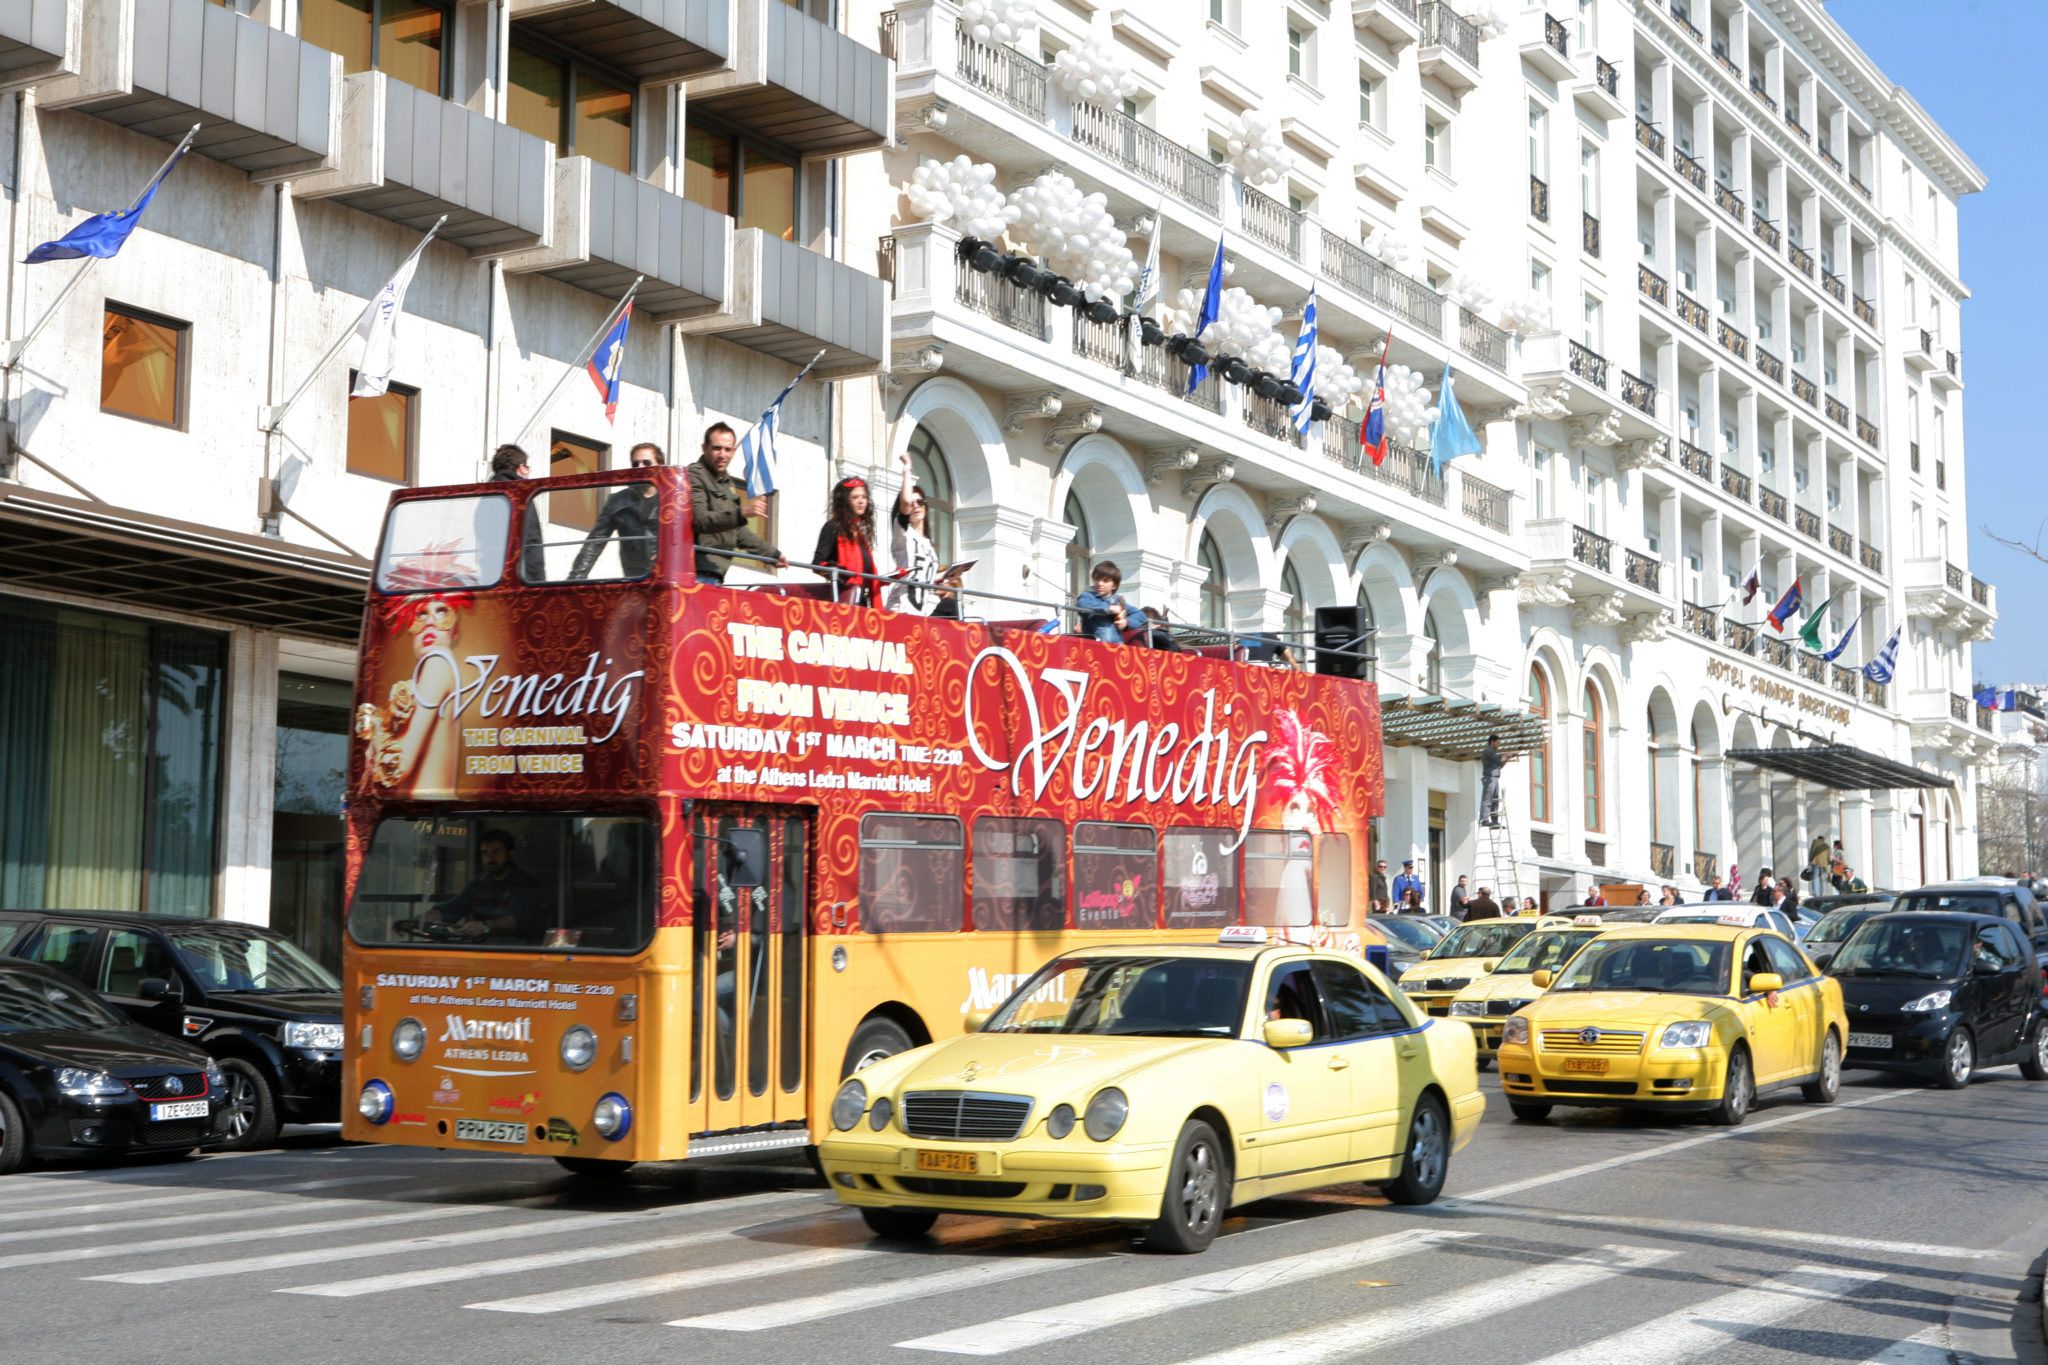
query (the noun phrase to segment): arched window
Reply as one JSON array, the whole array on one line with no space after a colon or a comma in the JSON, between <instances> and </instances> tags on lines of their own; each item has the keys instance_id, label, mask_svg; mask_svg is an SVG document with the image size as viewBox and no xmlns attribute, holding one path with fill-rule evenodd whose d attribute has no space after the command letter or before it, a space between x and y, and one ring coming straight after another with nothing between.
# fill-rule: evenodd
<instances>
[{"instance_id":1,"label":"arched window","mask_svg":"<svg viewBox=\"0 0 2048 1365\"><path fill-rule=\"evenodd\" d=\"M1651 837L1653 843L1662 841L1663 833L1661 810L1662 801L1660 759L1656 720L1654 708L1646 708L1646 728L1650 793Z\"/></svg>"},{"instance_id":2,"label":"arched window","mask_svg":"<svg viewBox=\"0 0 2048 1365\"><path fill-rule=\"evenodd\" d=\"M1584 693L1584 717L1582 725L1582 752L1585 817L1584 827L1587 832L1598 832L1604 829L1603 817L1601 708L1597 689L1589 682Z\"/></svg>"},{"instance_id":3,"label":"arched window","mask_svg":"<svg viewBox=\"0 0 2048 1365\"><path fill-rule=\"evenodd\" d=\"M1368 661L1363 666L1365 679L1376 680L1376 656L1377 652L1376 619L1370 598L1365 588L1362 584L1357 593L1357 606L1361 639L1355 647L1368 655Z\"/></svg>"},{"instance_id":4,"label":"arched window","mask_svg":"<svg viewBox=\"0 0 2048 1365\"><path fill-rule=\"evenodd\" d=\"M1442 654L1440 637L1433 612L1425 611L1424 620L1424 636L1427 643L1424 688L1425 692L1432 695L1443 695Z\"/></svg>"},{"instance_id":5,"label":"arched window","mask_svg":"<svg viewBox=\"0 0 2048 1365\"><path fill-rule=\"evenodd\" d=\"M1693 812L1692 829L1693 846L1696 851L1705 851L1703 811L1703 781L1698 724L1696 719L1690 727L1689 740L1691 751Z\"/></svg>"},{"instance_id":6,"label":"arched window","mask_svg":"<svg viewBox=\"0 0 2048 1365\"><path fill-rule=\"evenodd\" d=\"M926 530L942 565L955 561L954 523L955 515L955 488L948 463L942 449L926 428L919 426L913 434L908 447L911 455L913 481L925 489L927 509ZM878 509L878 521L884 509Z\"/></svg>"},{"instance_id":7,"label":"arched window","mask_svg":"<svg viewBox=\"0 0 2048 1365\"><path fill-rule=\"evenodd\" d=\"M1551 697L1546 677L1541 669L1532 667L1529 680L1529 701L1531 709L1541 721L1541 739L1530 752L1530 803L1532 821L1549 824L1552 818L1550 806L1550 777L1548 764L1551 712Z\"/></svg>"},{"instance_id":8,"label":"arched window","mask_svg":"<svg viewBox=\"0 0 2048 1365\"><path fill-rule=\"evenodd\" d=\"M1229 629L1228 579L1222 552L1211 534L1205 530L1199 543L1198 556L1200 565L1206 572L1201 591L1201 624L1207 629L1224 630Z\"/></svg>"},{"instance_id":9,"label":"arched window","mask_svg":"<svg viewBox=\"0 0 2048 1365\"><path fill-rule=\"evenodd\" d=\"M1092 535L1085 511L1077 495L1070 490L1065 503L1063 521L1074 529L1074 535L1066 549L1068 589L1069 597L1076 597L1090 587L1089 575L1094 555Z\"/></svg>"},{"instance_id":10,"label":"arched window","mask_svg":"<svg viewBox=\"0 0 2048 1365\"><path fill-rule=\"evenodd\" d=\"M1281 585L1288 598L1284 616L1284 639L1297 659L1306 661L1305 649L1309 642L1303 633L1307 628L1308 615L1303 591L1298 574L1290 558L1283 564Z\"/></svg>"}]
</instances>

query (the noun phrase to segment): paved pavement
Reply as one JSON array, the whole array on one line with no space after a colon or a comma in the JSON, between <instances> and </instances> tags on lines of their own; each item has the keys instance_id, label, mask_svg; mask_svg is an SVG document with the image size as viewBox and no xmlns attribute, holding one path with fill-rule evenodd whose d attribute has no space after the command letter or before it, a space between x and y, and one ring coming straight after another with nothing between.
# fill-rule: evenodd
<instances>
[{"instance_id":1,"label":"paved pavement","mask_svg":"<svg viewBox=\"0 0 2048 1365\"><path fill-rule=\"evenodd\" d=\"M11 1362L278 1362L356 1359L454 1365L567 1361L920 1362L954 1357L1115 1359L1122 1365L1297 1365L1367 1359L1509 1365L1664 1365L1810 1361L1907 1365L2042 1360L2037 1260L2048 1243L2048 1090L2004 1068L1959 1095L1854 1076L1835 1107L1768 1100L1740 1130L1634 1121L1609 1111L1567 1113L1549 1125L1513 1124L1495 1102L1477 1140L1453 1161L1446 1200L1427 1210L1395 1209L1355 1186L1247 1207L1203 1257L1149 1255L1116 1228L950 1217L922 1245L884 1248L799 1165L648 1168L617 1188L594 1188L537 1159L338 1146L326 1135L298 1136L273 1153L110 1168L46 1168L0 1181L0 1358Z\"/></svg>"}]
</instances>

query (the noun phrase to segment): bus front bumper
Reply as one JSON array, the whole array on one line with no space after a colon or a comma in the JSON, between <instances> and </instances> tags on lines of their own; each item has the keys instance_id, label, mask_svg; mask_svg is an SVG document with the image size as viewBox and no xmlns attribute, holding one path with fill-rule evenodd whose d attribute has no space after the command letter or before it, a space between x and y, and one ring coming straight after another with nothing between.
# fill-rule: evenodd
<instances>
[{"instance_id":1,"label":"bus front bumper","mask_svg":"<svg viewBox=\"0 0 2048 1365\"><path fill-rule=\"evenodd\" d=\"M924 1149L834 1136L819 1144L819 1157L834 1194L845 1204L858 1207L911 1208L1026 1218L1100 1219L1147 1223L1158 1218L1171 1149L1161 1146L1077 1150L1070 1145L991 1148L939 1143ZM918 1151L939 1149L975 1152L978 1170L973 1174L942 1174L916 1169Z\"/></svg>"}]
</instances>

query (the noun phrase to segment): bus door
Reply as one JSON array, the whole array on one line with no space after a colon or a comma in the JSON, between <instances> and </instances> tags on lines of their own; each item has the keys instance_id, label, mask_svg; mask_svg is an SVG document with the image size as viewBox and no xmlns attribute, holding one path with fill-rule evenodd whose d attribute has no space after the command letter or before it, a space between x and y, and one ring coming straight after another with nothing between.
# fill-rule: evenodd
<instances>
[{"instance_id":1,"label":"bus door","mask_svg":"<svg viewBox=\"0 0 2048 1365\"><path fill-rule=\"evenodd\" d=\"M690 1094L693 1133L720 1132L805 1118L806 995L809 823L786 808L701 802L692 817L693 852L692 1027Z\"/></svg>"}]
</instances>

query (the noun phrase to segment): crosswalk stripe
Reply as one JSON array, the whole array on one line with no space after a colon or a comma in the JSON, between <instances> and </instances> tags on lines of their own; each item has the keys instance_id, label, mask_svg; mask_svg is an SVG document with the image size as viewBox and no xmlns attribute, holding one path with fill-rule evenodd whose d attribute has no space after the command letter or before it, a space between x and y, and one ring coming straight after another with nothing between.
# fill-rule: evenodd
<instances>
[{"instance_id":1,"label":"crosswalk stripe","mask_svg":"<svg viewBox=\"0 0 2048 1365\"><path fill-rule=\"evenodd\" d=\"M732 1282L815 1269L885 1254L864 1248L825 1247L787 1254L526 1296L464 1305L471 1309L531 1314L553 1313Z\"/></svg>"},{"instance_id":2,"label":"crosswalk stripe","mask_svg":"<svg viewBox=\"0 0 2048 1365\"><path fill-rule=\"evenodd\" d=\"M75 1248L48 1249L0 1257L0 1270L29 1265L37 1266L218 1245L223 1243L303 1236L325 1235L340 1231L502 1211L487 1207L438 1207L358 1218L288 1224L283 1226L211 1232L199 1235Z\"/></svg>"},{"instance_id":3,"label":"crosswalk stripe","mask_svg":"<svg viewBox=\"0 0 2048 1365\"><path fill-rule=\"evenodd\" d=\"M1952 1353L1942 1344L1945 1333L1943 1326L1937 1325L1926 1329L1912 1337L1897 1341L1863 1365L1949 1365L1959 1357Z\"/></svg>"},{"instance_id":4,"label":"crosswalk stripe","mask_svg":"<svg viewBox=\"0 0 2048 1365\"><path fill-rule=\"evenodd\" d=\"M728 1331L755 1331L806 1323L898 1302L972 1289L1048 1272L1095 1264L1110 1258L1030 1258L1013 1256L990 1259L933 1274L860 1286L752 1307L680 1319L667 1325Z\"/></svg>"},{"instance_id":5,"label":"crosswalk stripe","mask_svg":"<svg viewBox=\"0 0 2048 1365\"><path fill-rule=\"evenodd\" d=\"M1832 1249L1877 1252L1915 1258L1930 1257L1945 1259L1999 1259L2008 1254L1997 1250L1873 1239L1752 1226L1623 1216L1576 1214L1542 1208L1466 1200L1446 1201L1454 1212L1527 1219L1547 1223L1675 1232L1753 1241L1767 1241L1818 1246Z\"/></svg>"},{"instance_id":6,"label":"crosswalk stripe","mask_svg":"<svg viewBox=\"0 0 2048 1365\"><path fill-rule=\"evenodd\" d=\"M1288 1334L1205 1356L1183 1365L1315 1365L1352 1358L1368 1350L1378 1351L1394 1343L1515 1312L1538 1300L1592 1285L1630 1271L1673 1259L1683 1253L1674 1250L1605 1245L1407 1305ZM1644 1365L1643 1360L1615 1351L1596 1357L1604 1365L1625 1359L1631 1365Z\"/></svg>"},{"instance_id":7,"label":"crosswalk stripe","mask_svg":"<svg viewBox=\"0 0 2048 1365\"><path fill-rule=\"evenodd\" d=\"M970 1355L1002 1354L1235 1296L1338 1273L1428 1247L1466 1241L1477 1233L1410 1229L1372 1239L1027 1312L971 1326L897 1343L901 1347Z\"/></svg>"},{"instance_id":8,"label":"crosswalk stripe","mask_svg":"<svg viewBox=\"0 0 2048 1365\"><path fill-rule=\"evenodd\" d=\"M35 1240L50 1240L109 1232L127 1233L139 1229L166 1226L182 1227L231 1219L251 1219L283 1215L299 1216L318 1209L361 1208L361 1203L342 1200L288 1201L257 1206L246 1205L232 1209L200 1212L182 1212L151 1217L8 1231L3 1240L9 1245Z\"/></svg>"},{"instance_id":9,"label":"crosswalk stripe","mask_svg":"<svg viewBox=\"0 0 2048 1365\"><path fill-rule=\"evenodd\" d=\"M0 1223L15 1223L56 1216L68 1217L81 1214L114 1210L125 1210L245 1195L250 1191L209 1191L204 1193L180 1194L134 1199L126 1199L95 1203L64 1205L61 1200L50 1201L45 1207L21 1208L10 1201L8 1212L0 1213Z\"/></svg>"},{"instance_id":10,"label":"crosswalk stripe","mask_svg":"<svg viewBox=\"0 0 2048 1365\"><path fill-rule=\"evenodd\" d=\"M1858 1287L1885 1278L1882 1273L1803 1265L1746 1289L1723 1294L1602 1339L1546 1358L1537 1365L1608 1365L1620 1359L1632 1365L1676 1365L1728 1347L1755 1330L1777 1323L1817 1304L1829 1302Z\"/></svg>"}]
</instances>

